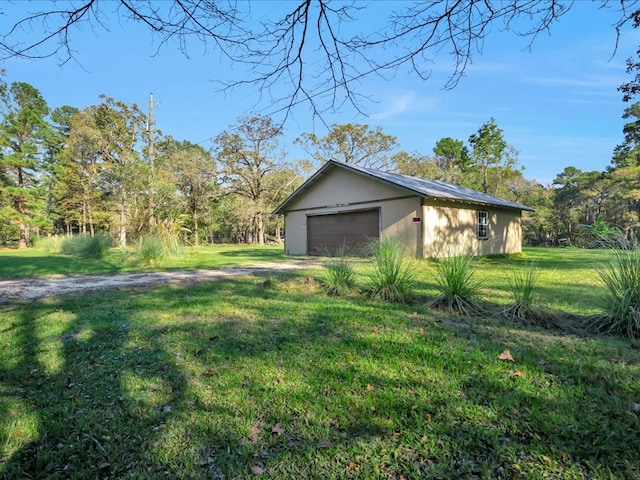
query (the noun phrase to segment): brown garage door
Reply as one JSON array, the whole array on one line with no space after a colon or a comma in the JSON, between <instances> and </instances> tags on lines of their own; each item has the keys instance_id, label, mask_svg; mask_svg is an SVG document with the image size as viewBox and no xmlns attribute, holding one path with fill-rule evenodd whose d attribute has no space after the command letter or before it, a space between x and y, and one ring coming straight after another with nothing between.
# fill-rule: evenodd
<instances>
[{"instance_id":1,"label":"brown garage door","mask_svg":"<svg viewBox=\"0 0 640 480\"><path fill-rule=\"evenodd\" d=\"M373 239L379 239L379 209L325 215L307 216L307 251L309 255L316 255L323 254L328 251L333 254L344 246L349 254L356 255L363 255L362 247Z\"/></svg>"}]
</instances>

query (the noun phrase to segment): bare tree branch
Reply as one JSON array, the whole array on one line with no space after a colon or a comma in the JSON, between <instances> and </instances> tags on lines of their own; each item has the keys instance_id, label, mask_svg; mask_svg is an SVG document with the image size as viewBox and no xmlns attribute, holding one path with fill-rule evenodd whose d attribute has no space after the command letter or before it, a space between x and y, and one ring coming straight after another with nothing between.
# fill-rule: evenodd
<instances>
[{"instance_id":1,"label":"bare tree branch","mask_svg":"<svg viewBox=\"0 0 640 480\"><path fill-rule=\"evenodd\" d=\"M158 2L151 0L86 0L69 2L31 3L35 11L22 18L11 18L7 10L10 27L0 33L0 59L15 57L36 59L55 56L63 63L74 57L73 41L79 30L86 26L108 30L114 18L140 23L148 29L157 41L157 49L170 47L174 42L185 55L189 56L189 47L198 44L211 47L231 61L250 70L222 87L227 90L242 86L253 86L261 93L259 102L268 101L272 110L269 115L283 111L286 117L295 105L307 103L315 115L342 109L346 103L362 113L361 106L366 97L359 96L357 86L360 80L371 75L394 75L403 67L425 81L431 76L434 62L440 54L452 59L452 67L444 88L455 88L476 55L482 53L485 38L494 30L505 31L530 39L529 48L540 33L546 33L574 4L564 0L429 0L388 3L394 10L389 12L386 24L381 29L378 21L367 22L366 3L331 0L301 0L284 4L286 11L266 14L266 20L257 22L252 18L251 3L240 3L233 0L177 0ZM620 19L612 26L620 36L621 27L632 19L639 0L601 0L601 8L616 9Z\"/></svg>"}]
</instances>

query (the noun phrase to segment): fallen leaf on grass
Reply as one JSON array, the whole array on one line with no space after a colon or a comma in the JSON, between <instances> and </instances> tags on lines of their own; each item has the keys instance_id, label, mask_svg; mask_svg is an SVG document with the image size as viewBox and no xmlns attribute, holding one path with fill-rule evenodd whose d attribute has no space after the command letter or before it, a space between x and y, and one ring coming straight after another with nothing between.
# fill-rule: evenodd
<instances>
[{"instance_id":1,"label":"fallen leaf on grass","mask_svg":"<svg viewBox=\"0 0 640 480\"><path fill-rule=\"evenodd\" d=\"M499 359L504 361L515 362L514 358L513 357L508 349L506 349L499 355Z\"/></svg>"},{"instance_id":2,"label":"fallen leaf on grass","mask_svg":"<svg viewBox=\"0 0 640 480\"><path fill-rule=\"evenodd\" d=\"M285 430L281 425L280 423L277 423L271 430L272 433L278 436L282 435L285 431Z\"/></svg>"},{"instance_id":3,"label":"fallen leaf on grass","mask_svg":"<svg viewBox=\"0 0 640 480\"><path fill-rule=\"evenodd\" d=\"M356 471L357 471L361 468L358 465L352 462L352 463L349 464L348 469L349 472Z\"/></svg>"},{"instance_id":4,"label":"fallen leaf on grass","mask_svg":"<svg viewBox=\"0 0 640 480\"><path fill-rule=\"evenodd\" d=\"M265 470L260 466L256 465L251 468L251 473L255 475L259 475L263 474Z\"/></svg>"},{"instance_id":5,"label":"fallen leaf on grass","mask_svg":"<svg viewBox=\"0 0 640 480\"><path fill-rule=\"evenodd\" d=\"M257 443L259 439L259 436L265 424L262 420L252 427L250 437L252 443Z\"/></svg>"},{"instance_id":6,"label":"fallen leaf on grass","mask_svg":"<svg viewBox=\"0 0 640 480\"><path fill-rule=\"evenodd\" d=\"M515 371L510 373L512 378L524 377L525 375L526 374L522 371Z\"/></svg>"},{"instance_id":7,"label":"fallen leaf on grass","mask_svg":"<svg viewBox=\"0 0 640 480\"><path fill-rule=\"evenodd\" d=\"M373 385L369 384L367 384L367 388L366 386L367 391L375 391L375 387Z\"/></svg>"},{"instance_id":8,"label":"fallen leaf on grass","mask_svg":"<svg viewBox=\"0 0 640 480\"><path fill-rule=\"evenodd\" d=\"M407 318L412 319L418 319L422 317L422 315L417 312L407 313Z\"/></svg>"}]
</instances>

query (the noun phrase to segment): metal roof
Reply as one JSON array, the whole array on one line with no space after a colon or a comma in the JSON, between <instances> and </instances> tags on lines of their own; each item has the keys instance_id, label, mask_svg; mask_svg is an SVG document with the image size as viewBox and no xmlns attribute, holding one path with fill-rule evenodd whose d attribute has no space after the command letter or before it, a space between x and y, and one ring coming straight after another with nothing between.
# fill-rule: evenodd
<instances>
[{"instance_id":1,"label":"metal roof","mask_svg":"<svg viewBox=\"0 0 640 480\"><path fill-rule=\"evenodd\" d=\"M511 209L534 211L533 208L456 185L436 180L429 180L393 173L386 172L331 160L327 162L276 208L273 213L277 214L286 213L288 205L301 195L331 168L341 168L405 190L423 198L446 200L488 206L494 206Z\"/></svg>"}]
</instances>

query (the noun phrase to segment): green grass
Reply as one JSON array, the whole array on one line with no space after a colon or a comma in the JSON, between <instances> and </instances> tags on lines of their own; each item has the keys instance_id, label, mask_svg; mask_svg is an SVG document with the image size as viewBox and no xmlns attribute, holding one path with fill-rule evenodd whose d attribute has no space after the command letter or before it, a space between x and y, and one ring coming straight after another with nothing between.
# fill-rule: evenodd
<instances>
[{"instance_id":1,"label":"green grass","mask_svg":"<svg viewBox=\"0 0 640 480\"><path fill-rule=\"evenodd\" d=\"M178 269L201 268L218 268L270 261L278 261L284 258L282 246L213 245L194 248L185 247L182 256L176 258L168 256L152 265L142 265L137 261L134 250L109 249L102 259L79 259L73 256L54 253L44 247L23 250L9 249L0 249L0 279L27 277L41 277L59 275L73 275Z\"/></svg>"},{"instance_id":2,"label":"green grass","mask_svg":"<svg viewBox=\"0 0 640 480\"><path fill-rule=\"evenodd\" d=\"M5 306L0 313L0 478L249 478L261 472L260 478L639 478L640 418L633 405L640 403L640 344L617 337L570 335L554 330L508 326L490 318L475 318L473 328L456 317L445 317L419 304L389 304L369 301L364 297L337 298L328 296L321 287L322 269L317 269L317 278L272 274L267 288L263 278L249 278L139 291L107 291ZM600 252L532 249L522 256L538 265L541 300L560 305L559 298L570 299L575 310L587 316L598 303L589 294L598 278L593 269ZM525 259L488 258L478 261L478 274L487 280L482 291L495 303L509 303L507 268L525 267ZM419 290L426 295L438 289L430 274L431 262L420 262ZM209 254L249 262L242 249L219 249ZM507 348L516 362L498 359Z\"/></svg>"}]
</instances>

